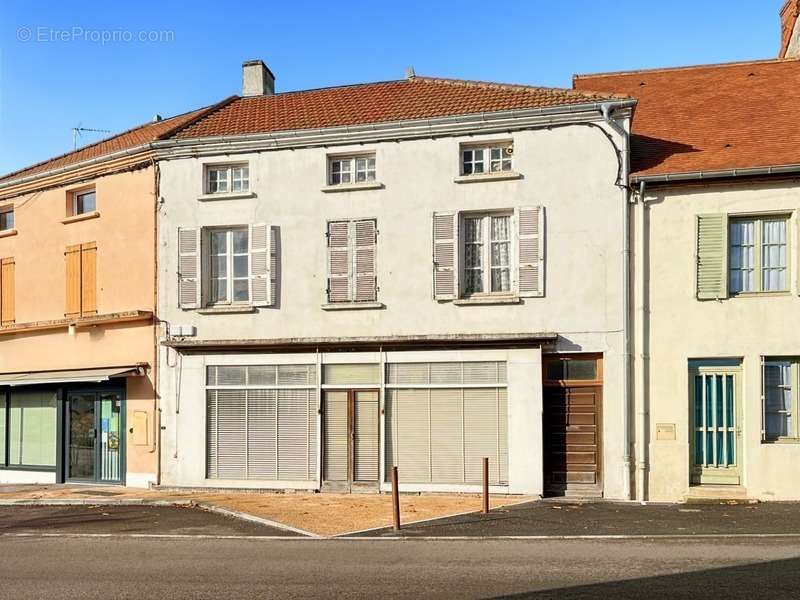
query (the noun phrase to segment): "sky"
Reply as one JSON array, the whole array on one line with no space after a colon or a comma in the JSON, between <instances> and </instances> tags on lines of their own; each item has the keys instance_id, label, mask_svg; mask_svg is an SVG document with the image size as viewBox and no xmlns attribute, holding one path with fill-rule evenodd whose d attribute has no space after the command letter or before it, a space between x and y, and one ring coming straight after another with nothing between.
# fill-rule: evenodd
<instances>
[{"instance_id":1,"label":"sky","mask_svg":"<svg viewBox=\"0 0 800 600\"><path fill-rule=\"evenodd\" d=\"M153 115L173 116L241 92L241 62L259 57L274 71L277 92L403 78L406 68L413 65L416 74L570 88L572 74L770 58L776 57L779 43L779 11L784 0L618 0L609 3L592 0L424 0L256 1L194 2L137 0L93 2L35 0L0 0L0 173L6 173L73 149L73 126L118 132L153 119ZM110 134L85 132L78 142L83 146Z\"/></svg>"}]
</instances>

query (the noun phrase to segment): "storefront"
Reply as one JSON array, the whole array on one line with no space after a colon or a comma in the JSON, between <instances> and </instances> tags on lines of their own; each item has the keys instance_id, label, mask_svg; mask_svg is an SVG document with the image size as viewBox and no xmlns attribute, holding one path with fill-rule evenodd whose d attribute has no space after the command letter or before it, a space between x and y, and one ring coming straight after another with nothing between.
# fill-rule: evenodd
<instances>
[{"instance_id":1,"label":"storefront","mask_svg":"<svg viewBox=\"0 0 800 600\"><path fill-rule=\"evenodd\" d=\"M125 484L126 408L127 377L141 377L145 373L141 365L110 368L2 374L0 378L0 483L52 483L75 482L109 484Z\"/></svg>"},{"instance_id":2,"label":"storefront","mask_svg":"<svg viewBox=\"0 0 800 600\"><path fill-rule=\"evenodd\" d=\"M388 491L391 467L398 466L401 491L480 491L483 457L489 458L491 490L498 493L540 493L542 488L541 380L541 352L539 348L510 349L272 354L184 354L172 370L171 379L178 387L174 396L164 397L163 484L180 486L297 489L332 491Z\"/></svg>"}]
</instances>

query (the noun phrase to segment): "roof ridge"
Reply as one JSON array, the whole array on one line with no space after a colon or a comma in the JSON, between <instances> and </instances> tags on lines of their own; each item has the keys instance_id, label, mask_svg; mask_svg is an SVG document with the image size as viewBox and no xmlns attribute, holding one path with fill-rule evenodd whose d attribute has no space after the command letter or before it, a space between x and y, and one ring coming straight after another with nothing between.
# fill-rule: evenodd
<instances>
[{"instance_id":1,"label":"roof ridge","mask_svg":"<svg viewBox=\"0 0 800 600\"><path fill-rule=\"evenodd\" d=\"M688 65L627 70L580 74L573 74L573 81L580 79L586 79L613 76L653 73L675 71L698 70L708 68L722 68L751 65L778 64L796 62L800 62L800 58L771 58L769 59L757 59L741 61Z\"/></svg>"},{"instance_id":2,"label":"roof ridge","mask_svg":"<svg viewBox=\"0 0 800 600\"><path fill-rule=\"evenodd\" d=\"M499 89L511 91L530 92L543 92L551 91L564 93L568 95L581 96L588 96L629 98L630 96L615 94L608 94L593 92L585 92L571 88L525 85L527 84L516 84L476 80L472 80L453 78L445 78L415 75L409 78L411 80L418 80L429 83L438 83Z\"/></svg>"},{"instance_id":3,"label":"roof ridge","mask_svg":"<svg viewBox=\"0 0 800 600\"><path fill-rule=\"evenodd\" d=\"M364 82L326 86L314 88L277 92L268 95L246 96L236 96L236 98L244 100L258 99L274 97L278 97L329 90L333 90L368 86L373 85L381 85L397 83L403 83L407 81L406 79L397 79L393 80L385 80L369 82Z\"/></svg>"},{"instance_id":4,"label":"roof ridge","mask_svg":"<svg viewBox=\"0 0 800 600\"><path fill-rule=\"evenodd\" d=\"M0 175L0 182L7 180L15 175L31 170L43 165L66 157L110 141L122 136L137 131L158 122L156 121L148 121L134 126L91 143L58 155L52 156L37 162ZM168 121L188 115L194 112L199 112L216 107L217 105L209 106L191 110L164 119L164 121ZM175 132L180 131L180 126L175 126ZM155 138L160 140L160 137Z\"/></svg>"}]
</instances>

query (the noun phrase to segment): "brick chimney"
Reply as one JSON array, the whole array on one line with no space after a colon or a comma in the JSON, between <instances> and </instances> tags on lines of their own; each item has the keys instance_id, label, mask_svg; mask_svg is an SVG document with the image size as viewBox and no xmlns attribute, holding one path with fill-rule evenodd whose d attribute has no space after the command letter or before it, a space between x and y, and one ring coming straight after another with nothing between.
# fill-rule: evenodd
<instances>
[{"instance_id":1,"label":"brick chimney","mask_svg":"<svg viewBox=\"0 0 800 600\"><path fill-rule=\"evenodd\" d=\"M270 95L274 94L274 86L275 78L273 74L262 60L251 60L243 63L242 68L243 85L242 88L242 96L246 97L253 96Z\"/></svg>"},{"instance_id":2,"label":"brick chimney","mask_svg":"<svg viewBox=\"0 0 800 600\"><path fill-rule=\"evenodd\" d=\"M800 0L787 0L780 12L781 26L781 42L779 58L800 58L800 18Z\"/></svg>"}]
</instances>

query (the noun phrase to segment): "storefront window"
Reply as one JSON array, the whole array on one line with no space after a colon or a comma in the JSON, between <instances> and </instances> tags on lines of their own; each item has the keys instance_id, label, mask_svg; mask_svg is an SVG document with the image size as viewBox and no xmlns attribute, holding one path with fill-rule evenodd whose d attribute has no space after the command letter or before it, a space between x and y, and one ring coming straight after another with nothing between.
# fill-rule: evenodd
<instances>
[{"instance_id":1,"label":"storefront window","mask_svg":"<svg viewBox=\"0 0 800 600\"><path fill-rule=\"evenodd\" d=\"M12 466L56 467L56 433L57 421L56 394L52 391L32 391L18 392L11 393L9 406L8 451L7 464ZM7 444L3 444L4 450Z\"/></svg>"}]
</instances>

